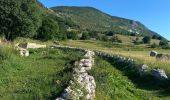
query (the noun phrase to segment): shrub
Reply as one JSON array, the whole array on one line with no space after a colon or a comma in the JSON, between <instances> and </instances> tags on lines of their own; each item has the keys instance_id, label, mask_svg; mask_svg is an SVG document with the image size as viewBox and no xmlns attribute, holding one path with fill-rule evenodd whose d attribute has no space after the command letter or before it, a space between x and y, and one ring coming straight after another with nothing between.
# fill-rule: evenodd
<instances>
[{"instance_id":1,"label":"shrub","mask_svg":"<svg viewBox=\"0 0 170 100\"><path fill-rule=\"evenodd\" d=\"M122 43L122 40L119 39L118 36L113 36L111 39L112 42L115 42Z\"/></svg>"},{"instance_id":2,"label":"shrub","mask_svg":"<svg viewBox=\"0 0 170 100\"><path fill-rule=\"evenodd\" d=\"M102 41L109 41L109 40L107 36L103 35L101 38Z\"/></svg>"},{"instance_id":3,"label":"shrub","mask_svg":"<svg viewBox=\"0 0 170 100\"><path fill-rule=\"evenodd\" d=\"M169 48L169 44L167 40L162 40L159 42L159 46L160 46L165 49Z\"/></svg>"},{"instance_id":4,"label":"shrub","mask_svg":"<svg viewBox=\"0 0 170 100\"><path fill-rule=\"evenodd\" d=\"M156 48L160 46L155 43L154 42L151 46L151 48Z\"/></svg>"},{"instance_id":5,"label":"shrub","mask_svg":"<svg viewBox=\"0 0 170 100\"><path fill-rule=\"evenodd\" d=\"M83 32L81 39L84 40L89 40L90 38L90 37L89 33L85 32Z\"/></svg>"},{"instance_id":6,"label":"shrub","mask_svg":"<svg viewBox=\"0 0 170 100\"><path fill-rule=\"evenodd\" d=\"M38 33L37 38L42 40L46 40L55 39L53 38L57 37L58 31L59 33L59 28L58 23L53 20L53 19L46 17L43 19L42 25L39 29Z\"/></svg>"},{"instance_id":7,"label":"shrub","mask_svg":"<svg viewBox=\"0 0 170 100\"><path fill-rule=\"evenodd\" d=\"M147 36L146 36L142 39L143 41L143 43L148 44L151 42L151 37Z\"/></svg>"},{"instance_id":8,"label":"shrub","mask_svg":"<svg viewBox=\"0 0 170 100\"><path fill-rule=\"evenodd\" d=\"M70 39L76 40L79 39L78 34L78 32L74 31L70 31L68 32L67 33L67 38Z\"/></svg>"}]
</instances>

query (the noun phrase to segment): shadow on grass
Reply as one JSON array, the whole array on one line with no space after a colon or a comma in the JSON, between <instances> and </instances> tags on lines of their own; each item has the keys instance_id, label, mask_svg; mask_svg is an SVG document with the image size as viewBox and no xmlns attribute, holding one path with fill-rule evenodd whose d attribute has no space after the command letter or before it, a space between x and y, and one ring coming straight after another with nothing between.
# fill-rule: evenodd
<instances>
[{"instance_id":1,"label":"shadow on grass","mask_svg":"<svg viewBox=\"0 0 170 100\"><path fill-rule=\"evenodd\" d=\"M68 63L66 63L64 69L60 71L55 75L52 77L54 77L53 82L53 86L56 86L53 88L55 88L51 93L51 97L46 98L49 100L54 100L58 97L61 96L61 95L65 88L67 88L72 77L73 68L75 60L72 60ZM59 83L56 83L56 81L59 81Z\"/></svg>"},{"instance_id":2,"label":"shadow on grass","mask_svg":"<svg viewBox=\"0 0 170 100\"><path fill-rule=\"evenodd\" d=\"M163 81L154 79L154 77L153 77L150 75L149 75L142 77L137 72L135 69L133 69L126 64L114 61L114 59L105 58L103 57L99 57L107 61L113 66L117 69L119 70L126 76L135 84L137 88L147 90L153 91L154 90L158 91L157 93L161 96L170 96L170 82L169 80L165 80Z\"/></svg>"}]
</instances>

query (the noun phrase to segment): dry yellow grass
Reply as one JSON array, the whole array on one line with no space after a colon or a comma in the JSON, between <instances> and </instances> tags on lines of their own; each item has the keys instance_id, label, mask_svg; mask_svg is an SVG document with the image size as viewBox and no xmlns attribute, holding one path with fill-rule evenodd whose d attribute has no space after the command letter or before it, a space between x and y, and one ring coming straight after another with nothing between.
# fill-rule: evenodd
<instances>
[{"instance_id":1,"label":"dry yellow grass","mask_svg":"<svg viewBox=\"0 0 170 100\"><path fill-rule=\"evenodd\" d=\"M113 54L120 55L127 57L133 58L136 62L143 64L147 64L152 68L158 67L163 69L168 73L166 74L170 75L170 61L166 60L167 61L163 60L159 61L154 58L156 57L151 57L150 58L149 53L152 49L144 47L142 47L142 50L128 50L124 48L129 48L124 45L121 45L123 46L119 48L114 46L112 47L107 47L103 46L104 43L97 41L90 41L92 40L87 41L75 40L70 40L72 41L68 41L60 42L64 45L67 45L75 47L79 47L86 48L93 50L103 51L104 52ZM170 54L170 50L165 50L157 49L156 51L160 52L158 53L163 53ZM134 49L132 48L134 47L130 48L131 49Z\"/></svg>"}]
</instances>

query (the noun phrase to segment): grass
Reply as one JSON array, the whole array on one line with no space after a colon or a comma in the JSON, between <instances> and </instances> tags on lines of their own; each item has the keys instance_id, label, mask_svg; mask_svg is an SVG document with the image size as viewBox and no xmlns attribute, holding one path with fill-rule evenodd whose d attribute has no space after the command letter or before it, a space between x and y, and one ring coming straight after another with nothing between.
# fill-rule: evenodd
<instances>
[{"instance_id":1,"label":"grass","mask_svg":"<svg viewBox=\"0 0 170 100\"><path fill-rule=\"evenodd\" d=\"M118 66L113 66L112 63L109 62L101 58L99 58L97 57L95 61L95 65L90 72L91 75L94 76L96 83L97 86L96 91L96 100L162 100L168 100L168 98L170 98L169 92L167 91L165 91L159 87L157 87L158 89L151 88L151 83L150 85L150 89L146 88L146 86L140 86L135 82L133 81L137 79L129 79L129 77L125 75L125 73L124 72L117 69ZM140 84L146 84L148 81L140 79L140 77L136 78L140 80ZM135 77L137 77L136 75ZM153 86L153 83L152 84Z\"/></svg>"},{"instance_id":2,"label":"grass","mask_svg":"<svg viewBox=\"0 0 170 100\"><path fill-rule=\"evenodd\" d=\"M79 47L86 48L93 50L101 51L112 54L121 55L127 57L133 58L137 63L146 64L148 64L150 68L154 68L158 67L164 69L166 73L170 76L170 66L169 68L170 62L168 61L163 61L165 60L159 61L157 61L154 57L150 57L149 54L149 53L151 50L155 50L159 53L161 53L170 54L170 50L156 49L149 48L146 46L135 45L125 44L109 44L106 42L97 41L89 40L84 41L82 40L74 40L70 41L64 41L60 44L67 45L75 47Z\"/></svg>"},{"instance_id":3,"label":"grass","mask_svg":"<svg viewBox=\"0 0 170 100\"><path fill-rule=\"evenodd\" d=\"M21 57L15 53L11 53L11 57L4 59L1 60L0 69L0 99L3 100L12 100L10 99L19 100L25 100L23 99L30 100L41 100L54 99L61 94L61 93L66 86L67 86L72 75L71 72L73 65L72 65L74 61L79 59L83 54L76 52L67 51L65 52L55 49L37 49L33 50L30 50L30 54L31 53L29 57ZM9 47L8 50L10 50Z\"/></svg>"}]
</instances>

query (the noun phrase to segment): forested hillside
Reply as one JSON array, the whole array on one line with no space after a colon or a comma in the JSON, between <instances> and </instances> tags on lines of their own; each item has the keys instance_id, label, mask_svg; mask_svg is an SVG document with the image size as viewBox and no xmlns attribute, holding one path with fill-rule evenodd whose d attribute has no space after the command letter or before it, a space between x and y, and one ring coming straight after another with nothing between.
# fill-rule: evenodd
<instances>
[{"instance_id":1,"label":"forested hillside","mask_svg":"<svg viewBox=\"0 0 170 100\"><path fill-rule=\"evenodd\" d=\"M60 7L54 7L50 9L54 10L57 13L63 16L63 17L72 19L77 25L79 25L82 30L99 31L113 31L114 33L125 34L139 34L143 36L147 36L146 35L150 36L155 35L159 36L158 34L150 30L142 24L140 22L123 18L115 17L116 16L111 16L96 9L91 7L72 7L62 6Z\"/></svg>"}]
</instances>

